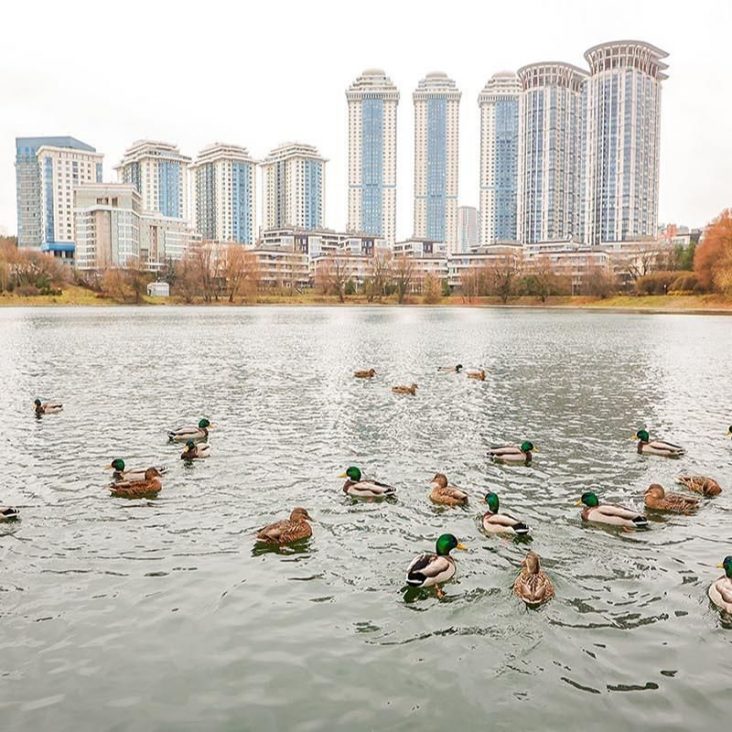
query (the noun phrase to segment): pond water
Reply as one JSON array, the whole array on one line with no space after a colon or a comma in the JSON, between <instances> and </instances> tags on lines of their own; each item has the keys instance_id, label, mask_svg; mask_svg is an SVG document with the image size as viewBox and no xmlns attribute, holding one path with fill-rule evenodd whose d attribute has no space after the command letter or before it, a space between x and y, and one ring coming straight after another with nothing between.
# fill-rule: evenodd
<instances>
[{"instance_id":1,"label":"pond water","mask_svg":"<svg viewBox=\"0 0 732 732\"><path fill-rule=\"evenodd\" d=\"M686 730L729 725L731 709L732 631L705 596L722 558L732 552L732 444L724 435L732 419L732 320L722 317L446 308L189 308L0 309L1 503L21 506L21 521L0 524L0 717L4 730L334 730L491 729ZM642 506L642 492L653 481L674 489L675 477L684 470L711 474L726 489L693 516L652 520L649 531L627 533L582 526L575 500L590 486L606 499ZM532 544L555 583L556 598L538 611L527 611L510 589L528 545L481 535L476 522L487 489L532 527ZM468 546L442 602L430 593L405 594L405 570L413 555L433 548L436 537L449 530ZM169 468L156 501L110 498L104 466L116 456L136 465L165 463ZM314 519L312 540L298 552L255 552L255 530L305 505ZM206 416L214 422L210 459L185 466L165 430ZM398 488L396 502L356 503L342 494L339 474L350 464ZM530 468L493 465L485 455L490 444L530 439L540 448ZM427 499L429 480L437 470L471 493L471 505L455 509L434 508ZM630 437L641 426L688 449L679 461L638 455ZM437 366L458 363L487 369L484 383L437 371ZM31 403L36 396L62 400L64 412L35 420ZM416 397L392 395L390 385L418 382ZM352 378L353 369L372 367L379 373L371 382Z\"/></svg>"}]
</instances>

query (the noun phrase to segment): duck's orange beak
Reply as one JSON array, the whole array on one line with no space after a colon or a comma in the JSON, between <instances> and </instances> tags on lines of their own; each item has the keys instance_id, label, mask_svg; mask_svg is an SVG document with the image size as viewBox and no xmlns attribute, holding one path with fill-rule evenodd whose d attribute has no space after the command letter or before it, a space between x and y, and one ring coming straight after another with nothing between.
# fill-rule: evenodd
<instances>
[{"instance_id":1,"label":"duck's orange beak","mask_svg":"<svg viewBox=\"0 0 732 732\"><path fill-rule=\"evenodd\" d=\"M458 543L458 545L456 547L457 550L467 551L468 549L469 548L465 545L461 543Z\"/></svg>"}]
</instances>

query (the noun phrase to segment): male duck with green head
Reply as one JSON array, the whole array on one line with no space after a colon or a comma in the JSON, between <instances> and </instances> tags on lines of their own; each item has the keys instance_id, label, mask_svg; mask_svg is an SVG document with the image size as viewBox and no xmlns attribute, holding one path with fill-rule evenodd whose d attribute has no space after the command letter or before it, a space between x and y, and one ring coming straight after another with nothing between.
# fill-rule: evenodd
<instances>
[{"instance_id":1,"label":"male duck with green head","mask_svg":"<svg viewBox=\"0 0 732 732\"><path fill-rule=\"evenodd\" d=\"M396 489L390 485L373 480L366 479L359 468L355 466L351 466L343 473L337 477L347 479L343 486L343 492L355 498L384 498L396 494Z\"/></svg>"},{"instance_id":2,"label":"male duck with green head","mask_svg":"<svg viewBox=\"0 0 732 732\"><path fill-rule=\"evenodd\" d=\"M522 463L529 466L533 456L533 452L538 452L538 450L531 441L526 440L519 445L509 445L509 444L492 447L488 451L488 456L496 462L511 463Z\"/></svg>"},{"instance_id":3,"label":"male duck with green head","mask_svg":"<svg viewBox=\"0 0 732 732\"><path fill-rule=\"evenodd\" d=\"M199 421L198 426L186 426L177 428L168 432L169 440L173 442L186 442L190 440L199 441L204 441L208 439L209 431L214 427L207 418L203 418Z\"/></svg>"},{"instance_id":4,"label":"male duck with green head","mask_svg":"<svg viewBox=\"0 0 732 732\"><path fill-rule=\"evenodd\" d=\"M459 542L453 534L443 534L436 540L436 553L424 553L414 558L408 567L406 581L409 586L426 588L434 586L439 599L445 595L439 585L449 580L455 575L456 569L455 560L450 556L450 552L455 549L460 550L467 550L466 546Z\"/></svg>"},{"instance_id":5,"label":"male duck with green head","mask_svg":"<svg viewBox=\"0 0 732 732\"><path fill-rule=\"evenodd\" d=\"M679 457L685 455L685 449L672 443L661 440L650 440L649 432L644 429L640 429L633 438L638 440L637 447L638 454L646 454L657 455L667 457Z\"/></svg>"},{"instance_id":6,"label":"male duck with green head","mask_svg":"<svg viewBox=\"0 0 732 732\"><path fill-rule=\"evenodd\" d=\"M111 461L107 468L113 470L113 480L117 482L123 481L132 482L137 482L145 480L145 474L148 469L144 468L126 469L125 460L118 458ZM164 466L153 466L161 475L167 471Z\"/></svg>"},{"instance_id":7,"label":"male duck with green head","mask_svg":"<svg viewBox=\"0 0 732 732\"><path fill-rule=\"evenodd\" d=\"M713 582L708 591L708 596L715 606L732 616L732 554L725 557L722 563L716 566L725 569L725 574Z\"/></svg>"}]
</instances>

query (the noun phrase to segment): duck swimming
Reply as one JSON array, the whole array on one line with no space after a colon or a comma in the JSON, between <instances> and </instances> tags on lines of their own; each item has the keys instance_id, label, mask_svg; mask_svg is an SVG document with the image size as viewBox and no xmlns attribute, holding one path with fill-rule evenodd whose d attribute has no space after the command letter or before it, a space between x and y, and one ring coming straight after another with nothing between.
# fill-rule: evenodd
<instances>
[{"instance_id":1,"label":"duck swimming","mask_svg":"<svg viewBox=\"0 0 732 732\"><path fill-rule=\"evenodd\" d=\"M19 517L19 513L17 509L7 506L0 506L0 522L15 520Z\"/></svg>"},{"instance_id":2,"label":"duck swimming","mask_svg":"<svg viewBox=\"0 0 732 732\"><path fill-rule=\"evenodd\" d=\"M532 551L529 551L522 563L522 568L514 583L513 590L515 594L529 606L539 606L554 597L554 589L551 581L548 576L541 568L539 555Z\"/></svg>"},{"instance_id":3,"label":"duck swimming","mask_svg":"<svg viewBox=\"0 0 732 732\"><path fill-rule=\"evenodd\" d=\"M368 379L373 378L376 374L375 369L371 368L367 370L356 370L354 373L354 377L364 379Z\"/></svg>"},{"instance_id":4,"label":"duck swimming","mask_svg":"<svg viewBox=\"0 0 732 732\"><path fill-rule=\"evenodd\" d=\"M424 553L414 558L408 567L406 581L409 586L426 588L435 586L438 599L444 597L444 592L439 586L453 577L456 572L455 560L450 556L450 552L454 549L466 551L467 547L460 543L453 534L442 534L436 542L436 553Z\"/></svg>"},{"instance_id":5,"label":"duck swimming","mask_svg":"<svg viewBox=\"0 0 732 732\"><path fill-rule=\"evenodd\" d=\"M213 426L208 419L202 418L199 422L197 427L193 426L186 426L177 428L168 432L169 441L174 442L187 442L188 440L199 441L204 441L208 439L209 431Z\"/></svg>"},{"instance_id":6,"label":"duck swimming","mask_svg":"<svg viewBox=\"0 0 732 732\"><path fill-rule=\"evenodd\" d=\"M63 406L61 402L51 401L42 402L40 399L36 398L34 402L34 409L36 416L41 416L47 414L55 414L63 411Z\"/></svg>"},{"instance_id":7,"label":"duck swimming","mask_svg":"<svg viewBox=\"0 0 732 732\"><path fill-rule=\"evenodd\" d=\"M467 369L465 373L466 373L467 377L472 379L484 381L486 377L486 372L482 369Z\"/></svg>"},{"instance_id":8,"label":"duck swimming","mask_svg":"<svg viewBox=\"0 0 732 732\"><path fill-rule=\"evenodd\" d=\"M392 387L391 391L396 394L401 394L416 395L416 391L419 385L412 383L414 384L408 385L398 385Z\"/></svg>"},{"instance_id":9,"label":"duck swimming","mask_svg":"<svg viewBox=\"0 0 732 732\"><path fill-rule=\"evenodd\" d=\"M466 492L452 485L449 485L447 477L441 473L436 473L431 482L432 490L429 497L432 502L441 505L453 506L466 505L469 497Z\"/></svg>"},{"instance_id":10,"label":"duck swimming","mask_svg":"<svg viewBox=\"0 0 732 732\"><path fill-rule=\"evenodd\" d=\"M151 497L157 495L162 488L162 483L159 471L155 467L146 469L143 480L130 481L126 480L111 483L109 487L111 495L118 497L131 498Z\"/></svg>"},{"instance_id":11,"label":"duck swimming","mask_svg":"<svg viewBox=\"0 0 732 732\"><path fill-rule=\"evenodd\" d=\"M289 519L279 521L268 525L259 530L257 534L257 541L265 543L280 546L306 539L312 536L312 529L308 521L312 521L307 510L301 507L295 507L291 513Z\"/></svg>"},{"instance_id":12,"label":"duck swimming","mask_svg":"<svg viewBox=\"0 0 732 732\"><path fill-rule=\"evenodd\" d=\"M114 481L124 481L135 482L145 480L146 468L139 468L126 470L126 465L124 459L113 459L106 469L112 469L114 472L112 477ZM153 466L157 472L161 475L166 472L166 468L162 466Z\"/></svg>"},{"instance_id":13,"label":"duck swimming","mask_svg":"<svg viewBox=\"0 0 732 732\"><path fill-rule=\"evenodd\" d=\"M210 445L207 443L197 444L192 440L188 440L186 443L186 447L181 454L181 459L186 460L202 459L210 456Z\"/></svg>"},{"instance_id":14,"label":"duck swimming","mask_svg":"<svg viewBox=\"0 0 732 732\"><path fill-rule=\"evenodd\" d=\"M438 367L438 371L442 372L455 373L460 373L463 368L463 364L458 364L454 366Z\"/></svg>"},{"instance_id":15,"label":"duck swimming","mask_svg":"<svg viewBox=\"0 0 732 732\"><path fill-rule=\"evenodd\" d=\"M686 494L670 492L666 492L660 484L652 484L646 490L644 496L644 500L646 508L658 511L665 511L683 514L690 514L696 511L699 506L699 499L693 496Z\"/></svg>"},{"instance_id":16,"label":"duck swimming","mask_svg":"<svg viewBox=\"0 0 732 732\"><path fill-rule=\"evenodd\" d=\"M365 479L358 467L352 466L337 477L347 479L343 486L343 492L353 497L360 498L383 498L396 495L396 489L389 485L373 480Z\"/></svg>"},{"instance_id":17,"label":"duck swimming","mask_svg":"<svg viewBox=\"0 0 732 732\"><path fill-rule=\"evenodd\" d=\"M499 499L496 493L490 492L485 495L485 500L489 510L482 516L482 527L487 533L525 535L529 534L530 529L526 524L511 515L503 513L499 513Z\"/></svg>"},{"instance_id":18,"label":"duck swimming","mask_svg":"<svg viewBox=\"0 0 732 732\"><path fill-rule=\"evenodd\" d=\"M491 447L488 451L488 455L494 462L521 464L530 465L534 452L538 451L531 441L525 441L518 445L502 445Z\"/></svg>"},{"instance_id":19,"label":"duck swimming","mask_svg":"<svg viewBox=\"0 0 732 732\"><path fill-rule=\"evenodd\" d=\"M585 507L580 514L583 521L622 527L627 529L644 528L649 524L646 517L632 510L622 506L613 504L600 504L598 498L594 492L584 492L576 505Z\"/></svg>"},{"instance_id":20,"label":"duck swimming","mask_svg":"<svg viewBox=\"0 0 732 732\"><path fill-rule=\"evenodd\" d=\"M669 442L658 440L651 441L648 431L643 429L638 431L634 437L638 439L637 450L638 454L649 454L667 457L679 457L685 454L684 448Z\"/></svg>"},{"instance_id":21,"label":"duck swimming","mask_svg":"<svg viewBox=\"0 0 732 732\"><path fill-rule=\"evenodd\" d=\"M725 557L722 563L716 566L725 569L725 574L713 582L710 586L708 591L708 595L713 604L719 609L727 613L732 614L732 555Z\"/></svg>"},{"instance_id":22,"label":"duck swimming","mask_svg":"<svg viewBox=\"0 0 732 732\"><path fill-rule=\"evenodd\" d=\"M704 476L679 476L676 480L690 490L708 497L719 495L722 491L721 487L717 481L712 478Z\"/></svg>"}]
</instances>

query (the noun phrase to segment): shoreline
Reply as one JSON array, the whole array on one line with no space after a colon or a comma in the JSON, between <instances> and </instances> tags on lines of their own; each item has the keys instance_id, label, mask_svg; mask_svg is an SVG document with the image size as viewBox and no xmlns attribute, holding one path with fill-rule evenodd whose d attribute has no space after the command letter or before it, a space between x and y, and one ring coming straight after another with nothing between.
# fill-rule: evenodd
<instances>
[{"instance_id":1,"label":"shoreline","mask_svg":"<svg viewBox=\"0 0 732 732\"><path fill-rule=\"evenodd\" d=\"M653 314L732 315L732 299L717 295L656 295L644 296L618 295L604 299L581 296L566 296L550 297L544 302L528 297L517 297L504 304L498 298L488 297L465 299L459 295L442 298L437 303L424 303L419 296L411 296L401 305L393 298L369 302L362 296L349 296L343 304L334 296L326 296L307 293L292 295L272 295L260 294L255 302L242 301L231 303L227 301L185 303L176 298L155 298L145 296L140 303L126 303L103 297L83 288L72 286L55 296L17 296L6 293L0 293L0 308L107 307L157 307L162 306L234 308L272 306L313 307L391 307L448 308L549 310Z\"/></svg>"}]
</instances>

